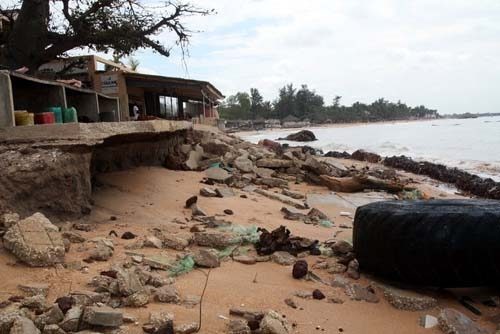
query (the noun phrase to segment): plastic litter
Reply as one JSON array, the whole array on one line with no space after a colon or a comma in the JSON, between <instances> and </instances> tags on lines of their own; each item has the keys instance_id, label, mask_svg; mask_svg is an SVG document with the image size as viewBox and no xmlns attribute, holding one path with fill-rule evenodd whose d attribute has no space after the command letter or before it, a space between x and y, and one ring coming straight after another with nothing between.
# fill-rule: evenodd
<instances>
[{"instance_id":1,"label":"plastic litter","mask_svg":"<svg viewBox=\"0 0 500 334\"><path fill-rule=\"evenodd\" d=\"M193 270L194 268L195 263L193 258L191 255L187 255L173 264L171 269L167 272L169 272L169 276L174 277L182 275L187 273Z\"/></svg>"},{"instance_id":2,"label":"plastic litter","mask_svg":"<svg viewBox=\"0 0 500 334\"><path fill-rule=\"evenodd\" d=\"M323 220L321 221L320 221L319 225L326 228L331 228L333 227L333 223L331 221L327 220Z\"/></svg>"}]
</instances>

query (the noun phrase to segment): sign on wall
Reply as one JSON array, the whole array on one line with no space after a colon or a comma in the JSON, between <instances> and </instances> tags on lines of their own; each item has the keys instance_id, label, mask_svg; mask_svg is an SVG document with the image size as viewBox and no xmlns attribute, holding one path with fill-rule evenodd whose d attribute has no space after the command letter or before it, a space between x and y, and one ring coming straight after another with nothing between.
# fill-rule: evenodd
<instances>
[{"instance_id":1,"label":"sign on wall","mask_svg":"<svg viewBox=\"0 0 500 334\"><path fill-rule=\"evenodd\" d=\"M101 78L101 92L104 94L117 94L118 92L118 75L114 74L110 75L101 75L100 80Z\"/></svg>"}]
</instances>

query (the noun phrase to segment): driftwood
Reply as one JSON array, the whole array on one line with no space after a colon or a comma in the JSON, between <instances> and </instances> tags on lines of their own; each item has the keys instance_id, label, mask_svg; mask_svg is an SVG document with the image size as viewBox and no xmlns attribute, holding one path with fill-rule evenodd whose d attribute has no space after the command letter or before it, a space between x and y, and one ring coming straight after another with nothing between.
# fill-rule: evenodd
<instances>
[{"instance_id":1,"label":"driftwood","mask_svg":"<svg viewBox=\"0 0 500 334\"><path fill-rule=\"evenodd\" d=\"M330 190L335 191L349 193L361 192L367 189L380 190L384 190L390 193L396 193L407 189L403 184L391 181L379 179L372 176L364 175L358 175L351 177L345 177L339 178L325 175L321 175L322 184L329 188Z\"/></svg>"}]
</instances>

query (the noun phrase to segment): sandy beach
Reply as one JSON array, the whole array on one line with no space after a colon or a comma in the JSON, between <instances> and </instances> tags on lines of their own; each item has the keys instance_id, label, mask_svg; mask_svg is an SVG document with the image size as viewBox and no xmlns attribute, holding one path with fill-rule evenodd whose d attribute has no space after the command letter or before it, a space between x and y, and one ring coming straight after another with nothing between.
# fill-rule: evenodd
<instances>
[{"instance_id":1,"label":"sandy beach","mask_svg":"<svg viewBox=\"0 0 500 334\"><path fill-rule=\"evenodd\" d=\"M379 299L378 303L351 300L341 289L311 281L292 279L290 266L284 266L269 262L247 265L226 259L221 266L210 271L201 311L202 333L224 333L229 317L228 310L232 307L260 310L273 309L285 315L287 320L295 325L293 333L439 333L439 329L425 329L419 325L419 318L427 314L437 316L442 307L453 307L492 329L492 325L481 320L491 313L487 308L481 307L485 314L479 318L460 305L450 292L426 291L437 298L439 307L429 310L416 312L397 310L385 300L375 278L362 275L358 283L374 287ZM91 289L88 284L92 277L116 264L130 261L126 247L138 240L123 240L109 235L114 230L119 237L125 232L131 232L141 238L152 234L155 228L174 234L179 233L188 234L194 222L190 219L191 211L184 208L184 200L199 193L204 172L180 172L157 167L142 167L131 170L100 175L93 195L94 207L91 215L78 221L92 226L91 232L79 232L87 240L98 237L111 237L115 248L114 255L109 261L86 264L80 261L88 255L89 247L87 243L73 244L66 256L66 262L80 262L86 269L76 271L62 268L29 268L16 262L15 258L3 248L0 252L0 289L2 300L15 294L19 283L42 282L50 284L49 301L73 291ZM264 227L270 230L285 224L294 235L325 241L334 237L347 240L351 239L351 229L338 226L352 226L352 217L345 217L341 212L355 213L353 207L329 203L314 206L329 216L336 226L329 228L284 220L280 210L283 203L252 193L236 189L236 195L228 198L200 198L199 205L207 214L229 220L235 225ZM143 333L140 324L147 322L149 313L155 311L166 311L174 313L176 323L198 322L199 305L189 307L182 305L164 304L153 302L142 308L125 308L124 312L135 317L138 323L121 326L124 333ZM208 269L197 269L176 279L176 285L182 298L201 295ZM342 303L336 304L321 300L294 298L300 308L292 309L283 302L299 290L311 291L319 288L325 295L339 299ZM415 175L404 174L413 178L416 186L428 195L443 198L458 197L452 193L445 193L439 184ZM310 198L314 195L325 196L331 193L324 187L290 183L290 189L304 194ZM197 250L195 245L181 252L166 249L142 248L133 252L173 257L177 254ZM333 276L322 269L311 269L326 281L330 281ZM305 256L311 268L326 257ZM337 163L360 166L373 164L347 160L336 160ZM231 209L235 214L230 216L223 213L224 209ZM57 224L63 229L69 228L70 222ZM247 254L256 254L250 246Z\"/></svg>"}]
</instances>

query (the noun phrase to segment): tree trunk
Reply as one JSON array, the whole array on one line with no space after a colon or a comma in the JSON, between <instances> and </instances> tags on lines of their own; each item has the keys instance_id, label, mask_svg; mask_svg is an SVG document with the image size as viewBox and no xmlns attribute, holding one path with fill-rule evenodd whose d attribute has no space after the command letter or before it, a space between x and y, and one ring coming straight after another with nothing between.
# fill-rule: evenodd
<instances>
[{"instance_id":1,"label":"tree trunk","mask_svg":"<svg viewBox=\"0 0 500 334\"><path fill-rule=\"evenodd\" d=\"M9 36L6 50L4 50L3 59L4 65L11 69L15 69L24 66L28 67L31 72L35 72L41 64L45 62L44 53L48 43L48 38L49 4L49 0L24 0L19 15Z\"/></svg>"}]
</instances>

